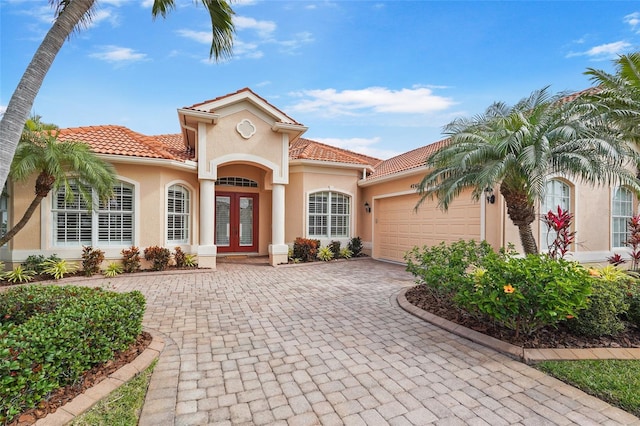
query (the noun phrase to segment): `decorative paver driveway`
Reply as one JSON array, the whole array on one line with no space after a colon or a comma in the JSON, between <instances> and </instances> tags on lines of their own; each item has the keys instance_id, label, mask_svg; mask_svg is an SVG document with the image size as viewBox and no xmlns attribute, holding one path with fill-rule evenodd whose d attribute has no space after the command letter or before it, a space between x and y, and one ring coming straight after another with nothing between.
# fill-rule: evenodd
<instances>
[{"instance_id":1,"label":"decorative paver driveway","mask_svg":"<svg viewBox=\"0 0 640 426\"><path fill-rule=\"evenodd\" d=\"M366 260L274 268L260 265L220 264L217 271L183 274L122 277L111 282L120 291L139 289L148 297L144 326L161 334L167 345L154 372L141 420L141 425L262 424L301 425L420 425L424 424L455 425L640 424L639 419L549 377L528 366L430 325L400 309L394 299L403 286L412 285L412 278L401 266Z\"/></svg>"}]
</instances>

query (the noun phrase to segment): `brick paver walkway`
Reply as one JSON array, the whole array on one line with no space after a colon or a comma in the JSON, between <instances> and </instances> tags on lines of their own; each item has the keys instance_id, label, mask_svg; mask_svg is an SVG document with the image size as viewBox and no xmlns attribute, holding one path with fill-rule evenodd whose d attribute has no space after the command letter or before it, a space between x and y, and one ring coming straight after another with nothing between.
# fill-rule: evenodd
<instances>
[{"instance_id":1,"label":"brick paver walkway","mask_svg":"<svg viewBox=\"0 0 640 426\"><path fill-rule=\"evenodd\" d=\"M639 419L551 378L522 363L444 331L413 316L398 307L395 299L402 286L412 285L412 278L402 267L369 260L274 268L260 265L220 264L217 271L183 274L121 277L110 284L120 291L141 290L148 299L144 326L162 335L167 345L153 374L140 425L266 424L287 425L459 425L640 424Z\"/></svg>"}]
</instances>

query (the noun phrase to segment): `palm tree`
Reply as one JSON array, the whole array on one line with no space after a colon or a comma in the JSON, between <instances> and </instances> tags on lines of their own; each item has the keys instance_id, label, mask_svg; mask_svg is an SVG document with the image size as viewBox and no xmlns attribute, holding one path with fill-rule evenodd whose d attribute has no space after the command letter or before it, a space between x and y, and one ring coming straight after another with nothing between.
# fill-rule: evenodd
<instances>
[{"instance_id":1,"label":"palm tree","mask_svg":"<svg viewBox=\"0 0 640 426\"><path fill-rule=\"evenodd\" d=\"M591 76L591 81L598 85L598 91L592 95L593 101L606 120L614 122L623 131L628 139L640 144L640 51L626 55L621 56L615 61L616 67L616 74L610 74L600 70L589 68L584 74Z\"/></svg>"},{"instance_id":2,"label":"palm tree","mask_svg":"<svg viewBox=\"0 0 640 426\"><path fill-rule=\"evenodd\" d=\"M93 10L98 0L50 0L56 10L56 19L32 58L10 100L0 122L0 189L5 184L8 174L10 165L20 139L24 125L27 120L34 101L46 75L64 42L74 31L78 30L91 21ZM201 0L210 16L213 34L210 56L218 60L231 55L235 29L232 19L234 13L226 0ZM165 18L168 12L175 8L175 0L153 0L152 15L154 19L158 16Z\"/></svg>"},{"instance_id":3,"label":"palm tree","mask_svg":"<svg viewBox=\"0 0 640 426\"><path fill-rule=\"evenodd\" d=\"M99 158L90 150L89 146L83 143L67 141L61 142L57 140L57 130L50 130L56 126L42 124L38 116L27 121L10 169L10 175L13 181L23 181L37 173L35 185L35 197L24 213L21 219L15 224L13 228L0 238L0 247L12 239L26 224L42 201L52 190L56 191L63 186L67 188L66 194L68 201L72 201L73 193L70 188L73 183L77 184L84 202L89 206L93 206L92 187L100 200L107 200L113 195L113 186L116 180L114 171L111 165Z\"/></svg>"},{"instance_id":4,"label":"palm tree","mask_svg":"<svg viewBox=\"0 0 640 426\"><path fill-rule=\"evenodd\" d=\"M518 228L522 246L526 254L539 252L530 224L536 220L536 203L543 199L548 175L557 173L595 185L615 183L625 185L640 192L640 186L628 164L637 164L640 158L626 141L600 121L583 119L585 101L582 96L568 102L563 94L551 95L547 87L536 91L513 106L495 102L485 113L471 118L456 119L445 127L444 133L450 136L449 143L428 158L425 163L430 169L421 181L418 189L421 196L416 208L428 198L437 197L439 207L446 211L453 200L465 189L472 189L472 197L478 201L486 188L492 188L498 184L505 201L509 217Z\"/></svg>"}]
</instances>

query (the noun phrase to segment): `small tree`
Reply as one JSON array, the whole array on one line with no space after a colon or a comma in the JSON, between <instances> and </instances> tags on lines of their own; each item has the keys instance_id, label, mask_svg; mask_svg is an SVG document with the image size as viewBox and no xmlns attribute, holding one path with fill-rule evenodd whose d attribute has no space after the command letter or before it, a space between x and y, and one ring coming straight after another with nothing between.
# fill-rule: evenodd
<instances>
[{"instance_id":1,"label":"small tree","mask_svg":"<svg viewBox=\"0 0 640 426\"><path fill-rule=\"evenodd\" d=\"M52 126L40 122L40 118L36 116L27 122L10 169L10 176L15 181L24 181L37 174L35 185L35 197L24 213L21 219L4 235L0 237L0 247L12 239L28 222L45 197L51 192L63 187L69 188L72 182L77 182L81 197L89 207L93 207L92 188L101 201L109 199L113 193L113 186L116 180L113 167L90 150L89 146L83 143L69 141L61 142L57 140L57 130L51 130ZM74 195L73 191L66 191L66 201L72 201Z\"/></svg>"},{"instance_id":2,"label":"small tree","mask_svg":"<svg viewBox=\"0 0 640 426\"><path fill-rule=\"evenodd\" d=\"M629 230L629 237L624 243L631 248L631 265L630 269L635 271L638 270L640 262L640 213L630 218L628 222Z\"/></svg>"},{"instance_id":3,"label":"small tree","mask_svg":"<svg viewBox=\"0 0 640 426\"><path fill-rule=\"evenodd\" d=\"M576 231L571 231L571 227L573 216L568 210L564 210L558 205L556 214L550 209L542 218L543 222L548 226L550 231L553 230L557 236L551 243L548 248L549 249L548 254L551 259L563 259L572 244L575 240Z\"/></svg>"}]
</instances>

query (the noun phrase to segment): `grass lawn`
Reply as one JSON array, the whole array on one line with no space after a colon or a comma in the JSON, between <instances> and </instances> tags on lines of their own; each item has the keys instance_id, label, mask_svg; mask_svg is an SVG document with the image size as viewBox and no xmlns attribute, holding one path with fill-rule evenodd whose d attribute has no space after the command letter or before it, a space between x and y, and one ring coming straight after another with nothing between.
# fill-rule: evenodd
<instances>
[{"instance_id":1,"label":"grass lawn","mask_svg":"<svg viewBox=\"0 0 640 426\"><path fill-rule=\"evenodd\" d=\"M126 426L134 426L138 424L138 420L144 401L149 383L156 361L155 361L147 369L119 388L114 391L105 399L97 403L91 410L76 418L71 424L73 426L109 426L113 425Z\"/></svg>"},{"instance_id":2,"label":"grass lawn","mask_svg":"<svg viewBox=\"0 0 640 426\"><path fill-rule=\"evenodd\" d=\"M640 360L587 360L585 361L548 361L537 364L537 368L553 376L609 403L637 416L640 416Z\"/></svg>"}]
</instances>

